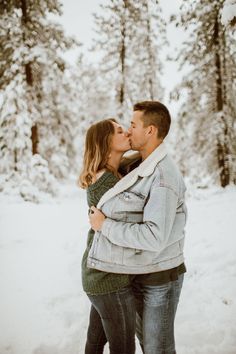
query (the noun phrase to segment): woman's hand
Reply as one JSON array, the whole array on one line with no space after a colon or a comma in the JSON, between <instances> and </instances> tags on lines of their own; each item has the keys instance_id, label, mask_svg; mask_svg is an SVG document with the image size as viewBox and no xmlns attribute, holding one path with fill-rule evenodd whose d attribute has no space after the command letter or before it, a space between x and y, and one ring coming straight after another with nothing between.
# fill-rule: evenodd
<instances>
[{"instance_id":1,"label":"woman's hand","mask_svg":"<svg viewBox=\"0 0 236 354\"><path fill-rule=\"evenodd\" d=\"M90 208L89 219L91 227L94 231L98 231L101 230L103 222L105 219L105 215L98 209L95 207L93 206Z\"/></svg>"}]
</instances>

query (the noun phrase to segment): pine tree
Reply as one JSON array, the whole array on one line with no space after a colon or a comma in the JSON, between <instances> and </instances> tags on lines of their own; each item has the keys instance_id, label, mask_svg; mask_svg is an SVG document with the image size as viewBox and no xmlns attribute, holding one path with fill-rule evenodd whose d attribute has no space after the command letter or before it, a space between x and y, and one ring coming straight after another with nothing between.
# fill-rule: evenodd
<instances>
[{"instance_id":1,"label":"pine tree","mask_svg":"<svg viewBox=\"0 0 236 354\"><path fill-rule=\"evenodd\" d=\"M73 79L78 96L79 100L79 121L82 122L82 126L80 123L80 131L83 135L88 127L93 123L102 119L110 117L114 117L116 113L113 103L113 98L111 92L107 88L107 84L106 80L101 74L99 66L95 63L88 61L88 58L82 54L81 54L77 61L76 66L73 73Z\"/></svg>"},{"instance_id":2,"label":"pine tree","mask_svg":"<svg viewBox=\"0 0 236 354\"><path fill-rule=\"evenodd\" d=\"M184 94L183 90L186 90L187 96L186 101L180 109L179 120L179 138L177 142L182 168L184 173L198 179L204 175L210 175L224 187L235 180L235 142L236 106L235 98L236 94L236 43L232 36L224 30L221 20L222 5L224 1L194 0L191 4L185 0L181 8L181 18L177 20L177 24L183 27L190 32L190 39L184 43L177 59L180 59L181 67L186 63L191 67L190 72L184 77L183 81L176 89L173 95L178 97Z\"/></svg>"},{"instance_id":3,"label":"pine tree","mask_svg":"<svg viewBox=\"0 0 236 354\"><path fill-rule=\"evenodd\" d=\"M58 104L59 99L63 102L63 93L70 92L67 81L65 85L66 75L66 63L62 56L62 52L72 47L76 43L73 39L65 37L63 29L53 21L48 19L48 14L61 15L60 1L54 0L44 0L37 2L30 0L1 0L0 11L0 41L1 45L0 60L0 94L2 98L2 103L0 111L0 173L10 173L14 171L27 178L29 171L34 165L31 160L32 156L40 154L44 158L49 159L49 171L54 173L55 177L61 177L62 173L57 173L52 166L51 156L46 148L46 140L50 137L57 147L57 153L60 146L61 155L67 155L73 149L65 144L71 144L73 140L75 122L64 104ZM41 133L47 125L47 134ZM67 140L61 138L63 134ZM72 126L68 127L70 121ZM58 85L56 89L55 82Z\"/></svg>"},{"instance_id":4,"label":"pine tree","mask_svg":"<svg viewBox=\"0 0 236 354\"><path fill-rule=\"evenodd\" d=\"M100 62L101 74L107 82L106 86L111 93L115 108L120 119L126 122L133 103L138 100L161 98L163 91L160 87L161 64L159 59L158 50L164 42L165 38L165 33L164 24L161 19L160 8L157 1L151 0L143 0L138 2L133 0L110 0L106 5L102 5L102 14L94 16L97 30L97 37L95 41L94 49L101 52L101 58Z\"/></svg>"},{"instance_id":5,"label":"pine tree","mask_svg":"<svg viewBox=\"0 0 236 354\"><path fill-rule=\"evenodd\" d=\"M1 172L8 172L13 169L17 171L22 171L31 157L31 130L35 115L37 116L37 111L33 110L28 107L27 100L29 99L30 105L32 101L29 97L30 93L28 88L27 79L27 66L24 59L26 56L26 48L23 41L23 35L21 17L21 11L12 4L5 2L1 6L1 45L2 49L0 53L0 65L1 69L0 82L0 86L2 97L2 101L0 121L1 131L0 135L1 167Z\"/></svg>"},{"instance_id":6,"label":"pine tree","mask_svg":"<svg viewBox=\"0 0 236 354\"><path fill-rule=\"evenodd\" d=\"M75 139L75 144L77 151L77 166L81 165L83 157L84 139L87 130L91 124L104 119L117 117L117 113L114 106L112 96L106 85L107 83L104 79L97 64L89 61L87 57L81 53L75 66L71 72L71 82L73 82L73 89L75 93L76 99L74 106L77 112L76 111L77 122L79 120L78 133Z\"/></svg>"},{"instance_id":7,"label":"pine tree","mask_svg":"<svg viewBox=\"0 0 236 354\"><path fill-rule=\"evenodd\" d=\"M62 72L55 64L54 66L44 69L42 84L42 93L40 109L44 118L40 120L38 124L39 146L39 150L40 154L48 163L49 170L56 178L61 179L68 177L70 173L76 172L76 165L77 153L75 144L75 140L79 132L79 124L80 120L79 113L79 97L76 86L74 84L74 78L72 68L66 65Z\"/></svg>"},{"instance_id":8,"label":"pine tree","mask_svg":"<svg viewBox=\"0 0 236 354\"><path fill-rule=\"evenodd\" d=\"M94 15L97 35L94 45L92 49L101 53L100 67L101 71L101 75L107 83L106 88L110 91L112 100L118 115L122 120L124 112L127 110L128 101L127 103L127 43L128 39L127 26L127 19L129 16L129 0L111 0L105 5L101 5L102 12L101 15Z\"/></svg>"},{"instance_id":9,"label":"pine tree","mask_svg":"<svg viewBox=\"0 0 236 354\"><path fill-rule=\"evenodd\" d=\"M130 52L131 58L135 64L130 66L129 94L132 102L135 102L141 100L159 100L161 101L164 95L164 90L161 84L162 65L160 56L162 48L167 45L166 34L166 25L163 19L161 7L158 0L143 0L138 2L134 2L135 10L132 14L133 24L134 29L130 43Z\"/></svg>"}]
</instances>

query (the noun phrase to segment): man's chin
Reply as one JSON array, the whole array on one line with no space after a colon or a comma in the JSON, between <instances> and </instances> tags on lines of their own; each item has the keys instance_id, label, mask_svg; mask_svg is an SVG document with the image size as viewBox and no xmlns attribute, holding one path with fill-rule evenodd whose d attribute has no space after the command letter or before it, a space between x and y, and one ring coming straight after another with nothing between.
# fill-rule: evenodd
<instances>
[{"instance_id":1,"label":"man's chin","mask_svg":"<svg viewBox=\"0 0 236 354\"><path fill-rule=\"evenodd\" d=\"M130 143L131 147L132 150L137 151L139 150L134 144Z\"/></svg>"}]
</instances>

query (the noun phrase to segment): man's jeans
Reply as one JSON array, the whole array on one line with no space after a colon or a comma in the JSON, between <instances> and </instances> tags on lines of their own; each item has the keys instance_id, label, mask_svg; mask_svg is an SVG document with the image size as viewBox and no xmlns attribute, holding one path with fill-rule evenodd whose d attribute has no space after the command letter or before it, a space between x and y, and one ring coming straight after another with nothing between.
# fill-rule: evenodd
<instances>
[{"instance_id":1,"label":"man's jeans","mask_svg":"<svg viewBox=\"0 0 236 354\"><path fill-rule=\"evenodd\" d=\"M89 298L92 304L90 314L90 321L87 334L87 339L85 351L85 354L102 354L105 345L108 340L109 344L110 354L131 354L135 353L135 299L131 287L126 287L113 293L102 295L88 295Z\"/></svg>"},{"instance_id":2,"label":"man's jeans","mask_svg":"<svg viewBox=\"0 0 236 354\"><path fill-rule=\"evenodd\" d=\"M174 321L177 307L182 286L184 275L182 274L175 280L162 285L152 286L135 284L133 289L136 300L137 322L136 332L142 349L145 354L175 354L174 325Z\"/></svg>"}]
</instances>

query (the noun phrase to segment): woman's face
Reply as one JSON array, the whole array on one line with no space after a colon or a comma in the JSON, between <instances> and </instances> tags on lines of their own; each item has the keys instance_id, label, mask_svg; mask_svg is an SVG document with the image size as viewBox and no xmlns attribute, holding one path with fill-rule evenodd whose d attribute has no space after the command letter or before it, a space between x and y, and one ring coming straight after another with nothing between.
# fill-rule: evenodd
<instances>
[{"instance_id":1,"label":"woman's face","mask_svg":"<svg viewBox=\"0 0 236 354\"><path fill-rule=\"evenodd\" d=\"M114 126L114 135L112 136L111 145L111 151L122 152L124 152L130 150L131 148L128 134L120 124L113 122L112 123Z\"/></svg>"}]
</instances>

